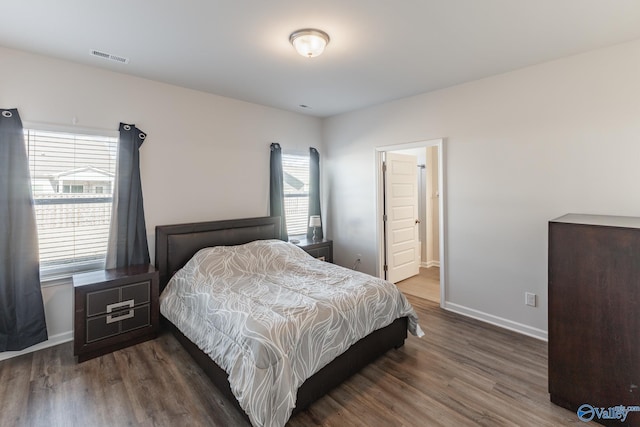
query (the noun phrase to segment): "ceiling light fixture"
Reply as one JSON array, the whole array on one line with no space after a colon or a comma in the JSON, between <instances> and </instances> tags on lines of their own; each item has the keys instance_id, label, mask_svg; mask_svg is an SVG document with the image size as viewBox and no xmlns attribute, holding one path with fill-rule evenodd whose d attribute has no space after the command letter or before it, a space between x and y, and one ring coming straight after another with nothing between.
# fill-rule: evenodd
<instances>
[{"instance_id":1,"label":"ceiling light fixture","mask_svg":"<svg viewBox=\"0 0 640 427\"><path fill-rule=\"evenodd\" d=\"M292 33L289 38L289 40L295 48L297 52L301 55L309 58L319 56L324 51L325 47L330 41L328 34L323 31L315 29L302 29Z\"/></svg>"}]
</instances>

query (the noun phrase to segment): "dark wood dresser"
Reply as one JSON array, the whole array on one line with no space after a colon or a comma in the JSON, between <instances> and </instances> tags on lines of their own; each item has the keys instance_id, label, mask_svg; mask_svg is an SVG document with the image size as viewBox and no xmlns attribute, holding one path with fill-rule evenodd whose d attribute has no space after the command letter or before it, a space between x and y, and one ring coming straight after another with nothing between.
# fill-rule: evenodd
<instances>
[{"instance_id":1,"label":"dark wood dresser","mask_svg":"<svg viewBox=\"0 0 640 427\"><path fill-rule=\"evenodd\" d=\"M549 305L548 309L549 331L549 393L553 403L579 413L585 421L589 419L605 425L640 425L640 412L629 412L624 423L619 419L606 419L598 415L602 408L640 406L640 218L570 214L549 222L548 283Z\"/></svg>"},{"instance_id":2,"label":"dark wood dresser","mask_svg":"<svg viewBox=\"0 0 640 427\"><path fill-rule=\"evenodd\" d=\"M141 265L122 268L102 270L73 275L75 308L74 325L74 353L80 362L156 337L159 324L159 310L158 299L159 285L158 272L151 265Z\"/></svg>"}]
</instances>

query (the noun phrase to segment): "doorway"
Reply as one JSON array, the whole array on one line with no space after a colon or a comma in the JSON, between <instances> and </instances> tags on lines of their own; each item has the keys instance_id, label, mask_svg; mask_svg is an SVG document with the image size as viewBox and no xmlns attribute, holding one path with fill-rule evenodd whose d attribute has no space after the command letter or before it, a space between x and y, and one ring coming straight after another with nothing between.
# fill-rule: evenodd
<instances>
[{"instance_id":1,"label":"doorway","mask_svg":"<svg viewBox=\"0 0 640 427\"><path fill-rule=\"evenodd\" d=\"M390 258L389 252L392 248L388 241L389 238L385 214L385 206L388 199L383 164L390 153L412 156L416 158L415 166L417 173L418 195L419 208L415 219L418 226L419 269L414 276L397 282L398 286L404 292L437 302L443 307L446 300L445 264L445 218L444 139L438 139L376 148L377 194L377 213L378 277L390 280L388 269L389 261L393 265L394 259Z\"/></svg>"}]
</instances>

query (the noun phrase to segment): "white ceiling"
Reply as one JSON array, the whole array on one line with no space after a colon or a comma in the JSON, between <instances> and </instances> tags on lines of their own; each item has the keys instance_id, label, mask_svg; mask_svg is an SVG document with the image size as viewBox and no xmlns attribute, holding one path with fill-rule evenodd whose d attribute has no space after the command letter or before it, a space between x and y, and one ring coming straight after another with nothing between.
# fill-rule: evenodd
<instances>
[{"instance_id":1,"label":"white ceiling","mask_svg":"<svg viewBox=\"0 0 640 427\"><path fill-rule=\"evenodd\" d=\"M317 0L54 0L3 0L0 10L0 45L60 58L251 102L322 117L333 115L408 96L438 89L605 46L640 38L640 0ZM291 32L304 27L320 28L330 34L331 41L323 55L310 59L299 56L287 40ZM130 58L129 64L125 65L89 56L92 49Z\"/></svg>"}]
</instances>

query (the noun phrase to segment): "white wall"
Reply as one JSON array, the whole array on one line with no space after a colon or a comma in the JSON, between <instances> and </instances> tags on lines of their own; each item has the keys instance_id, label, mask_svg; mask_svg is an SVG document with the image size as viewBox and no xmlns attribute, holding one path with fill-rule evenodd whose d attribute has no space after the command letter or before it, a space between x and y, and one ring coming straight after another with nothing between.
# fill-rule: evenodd
<instances>
[{"instance_id":1,"label":"white wall","mask_svg":"<svg viewBox=\"0 0 640 427\"><path fill-rule=\"evenodd\" d=\"M149 135L141 149L141 168L147 229L152 259L154 255L154 232L156 225L196 221L261 216L268 215L269 169L269 143L278 141L285 150L307 151L310 145L322 150L320 119L146 80L108 71L0 47L0 105L4 108L18 108L23 121L72 126L73 117L77 118L77 126L118 131L119 122L134 123ZM72 326L72 291L70 283L43 288L49 336L61 340L70 338Z\"/></svg>"},{"instance_id":2,"label":"white wall","mask_svg":"<svg viewBox=\"0 0 640 427\"><path fill-rule=\"evenodd\" d=\"M628 43L405 99L327 119L324 126L326 191L330 235L335 241L335 260L342 265L351 265L356 253L362 254L362 269L373 275L377 270L374 147L446 137L446 249L443 259L446 264L446 307L542 338L547 335L547 221L568 212L626 215L640 215L640 51L640 41ZM539 306L535 309L524 305L524 291L537 293Z\"/></svg>"}]
</instances>

